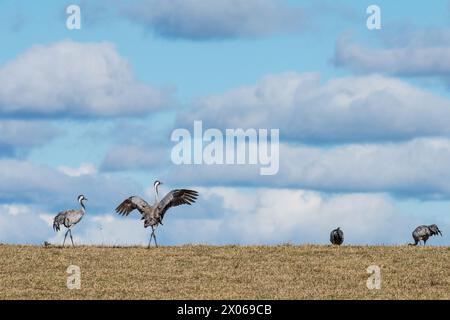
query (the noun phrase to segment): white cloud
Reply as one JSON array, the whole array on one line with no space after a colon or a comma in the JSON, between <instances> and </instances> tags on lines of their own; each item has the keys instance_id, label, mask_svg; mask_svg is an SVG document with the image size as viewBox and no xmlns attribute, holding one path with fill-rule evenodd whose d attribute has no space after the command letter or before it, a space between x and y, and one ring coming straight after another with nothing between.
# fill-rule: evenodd
<instances>
[{"instance_id":1,"label":"white cloud","mask_svg":"<svg viewBox=\"0 0 450 320\"><path fill-rule=\"evenodd\" d=\"M381 192L392 193L396 195L424 198L448 198L450 194L450 170L448 166L450 159L450 138L422 138L400 143L362 144L339 145L325 148L302 145L281 144L280 149L280 169L278 174L274 176L260 176L258 166L246 165L237 166L231 165L221 165L200 166L188 165L174 166L170 174L170 180L179 184L190 184L194 182L199 185L210 186L229 186L236 185L254 187L302 188L332 192Z\"/></svg>"},{"instance_id":2,"label":"white cloud","mask_svg":"<svg viewBox=\"0 0 450 320\"><path fill-rule=\"evenodd\" d=\"M50 236L52 230L46 224L46 223L39 218L38 209L34 207L21 204L13 204L9 205L0 205L0 243L39 243L39 244L43 243L46 238Z\"/></svg>"},{"instance_id":3,"label":"white cloud","mask_svg":"<svg viewBox=\"0 0 450 320\"><path fill-rule=\"evenodd\" d=\"M88 211L101 209L113 211L117 204L127 196L134 193L138 193L141 189L138 185L127 178L118 178L102 174L93 174L74 176L70 176L48 166L38 165L25 161L9 159L0 159L0 167L8 169L0 171L0 201L5 203L14 202L18 202L34 204L47 207L52 210L59 210L75 208L79 206L76 200L79 194L84 194L89 200L87 207Z\"/></svg>"},{"instance_id":4,"label":"white cloud","mask_svg":"<svg viewBox=\"0 0 450 320\"><path fill-rule=\"evenodd\" d=\"M450 28L424 28L420 29L409 26L393 26L388 33L383 33L380 38L382 41L381 45L370 47L355 43L348 35L341 37L336 44L334 56L332 60L336 66L346 68L356 72L384 73L403 76L410 76L414 77L421 76L442 78L449 84L450 68L450 64L447 58L450 53Z\"/></svg>"},{"instance_id":5,"label":"white cloud","mask_svg":"<svg viewBox=\"0 0 450 320\"><path fill-rule=\"evenodd\" d=\"M66 229L62 228L59 232L55 233L52 227L55 214L47 213L34 206L29 206L21 204L14 205L0 205L0 243L24 243L43 244L45 240L54 245L59 245L63 243L64 236ZM100 245L146 245L149 238L149 231L143 227L143 223L136 216L132 215L126 219L112 214L92 215L88 212L72 231L75 244ZM65 244L71 244L70 241Z\"/></svg>"},{"instance_id":6,"label":"white cloud","mask_svg":"<svg viewBox=\"0 0 450 320\"><path fill-rule=\"evenodd\" d=\"M48 227L52 228L53 224L54 218L56 215L56 214L53 215L49 214L41 213L43 214L39 214L38 217L47 224Z\"/></svg>"},{"instance_id":7,"label":"white cloud","mask_svg":"<svg viewBox=\"0 0 450 320\"><path fill-rule=\"evenodd\" d=\"M174 208L165 216L164 225L158 227L156 234L159 245L168 245L192 243L213 244L269 244L290 242L295 244L314 243L328 243L330 231L339 226L345 231L345 244L405 244L411 241L411 231L418 225L426 223L437 223L443 231L450 227L448 219L437 217L427 209L426 203L422 205L424 215L407 215L396 208L391 198L383 194L326 194L303 190L281 189L264 189L204 188L196 187L201 196L195 205ZM88 212L73 230L74 242L79 245L147 245L151 230L144 228L140 215L136 212L127 217L121 217L112 212L96 215ZM21 214L11 215L11 207L0 206L0 242L13 243L31 243L42 244L45 240L56 245L62 244L65 230L55 233L51 227L54 214L36 207L16 204L16 208L21 208ZM448 237L444 231L444 237L433 238L430 244L442 245L448 241ZM206 206L211 213L220 211L221 215L198 216L197 212L202 211Z\"/></svg>"},{"instance_id":8,"label":"white cloud","mask_svg":"<svg viewBox=\"0 0 450 320\"><path fill-rule=\"evenodd\" d=\"M212 209L225 211L225 215L217 218L199 218L189 219L190 211L195 210L195 206L179 214L167 215L164 226L158 229L158 233L165 242L179 244L185 243L244 244L267 244L291 242L296 244L303 243L329 243L329 232L339 226L344 230L346 244L405 244L411 241L411 231L422 221L398 211L389 197L383 194L345 194L325 195L321 193L303 190L267 189L197 188L203 197L214 196L223 197L224 207L220 205ZM433 239L434 244L444 243L445 238ZM435 221L445 229L446 225L444 220Z\"/></svg>"},{"instance_id":9,"label":"white cloud","mask_svg":"<svg viewBox=\"0 0 450 320\"><path fill-rule=\"evenodd\" d=\"M81 163L79 167L59 166L58 169L61 172L69 176L73 177L77 177L85 175L92 175L97 173L97 169L94 164L88 163Z\"/></svg>"},{"instance_id":10,"label":"white cloud","mask_svg":"<svg viewBox=\"0 0 450 320\"><path fill-rule=\"evenodd\" d=\"M346 243L351 244L379 243L402 244L410 241L411 230L419 223L417 218L408 218L397 211L387 196L380 194L354 194L325 196L321 193L301 190L273 189L261 189L257 190L226 188L196 188L201 194L201 199L191 207L180 207L172 210L166 215L164 225L157 228L157 238L160 245L166 245L192 243L215 244L265 244L291 242L296 243L328 243L329 232L339 225L346 234ZM86 215L73 232L75 244L132 245L148 245L150 230L145 229L138 213L134 213L127 217L119 217L114 214ZM213 204L209 203L209 210L223 211L223 216L195 217L195 211L201 210L203 200L212 197L224 200ZM64 230L47 239L50 243L57 244L63 243ZM393 225L396 231L392 232Z\"/></svg>"},{"instance_id":11,"label":"white cloud","mask_svg":"<svg viewBox=\"0 0 450 320\"><path fill-rule=\"evenodd\" d=\"M66 40L48 45L35 45L0 68L0 114L4 115L59 116L91 117L100 116L104 117L141 115L161 108L167 105L169 101L169 93L138 82L135 78L130 65L124 58L119 55L113 44L104 42L100 43L80 43Z\"/></svg>"},{"instance_id":12,"label":"white cloud","mask_svg":"<svg viewBox=\"0 0 450 320\"><path fill-rule=\"evenodd\" d=\"M8 151L14 151L40 146L54 139L57 135L61 133L61 130L57 129L54 125L48 122L30 120L32 121L12 120L0 120L0 154L2 149Z\"/></svg>"},{"instance_id":13,"label":"white cloud","mask_svg":"<svg viewBox=\"0 0 450 320\"><path fill-rule=\"evenodd\" d=\"M448 165L450 158L450 139L433 138L435 139L418 139L402 143L370 144L361 144L340 146L324 149L303 146L299 147L286 146L283 150L282 164L290 184L297 181L306 188L340 191L391 192L402 195L421 197L430 197L439 196L448 197L450 193L450 171Z\"/></svg>"},{"instance_id":14,"label":"white cloud","mask_svg":"<svg viewBox=\"0 0 450 320\"><path fill-rule=\"evenodd\" d=\"M148 245L149 234L149 229L145 229L142 222L133 214L126 218L120 217L116 215L106 214L98 215L94 216L86 214L76 227L73 228L73 232L74 244L79 245ZM65 229L62 230L47 240L53 244L62 244L64 239Z\"/></svg>"},{"instance_id":15,"label":"white cloud","mask_svg":"<svg viewBox=\"0 0 450 320\"><path fill-rule=\"evenodd\" d=\"M17 215L29 213L29 207L24 205L11 204L8 204L4 205L0 205L0 212L14 216L18 216Z\"/></svg>"},{"instance_id":16,"label":"white cloud","mask_svg":"<svg viewBox=\"0 0 450 320\"><path fill-rule=\"evenodd\" d=\"M450 131L448 124L450 120L450 102L446 99L430 93L399 80L378 75L336 78L322 83L318 74L300 74L294 72L267 76L255 85L240 87L223 94L212 95L200 99L187 111L179 115L178 126L192 128L193 120L202 120L205 128L279 128L281 138L310 143L324 142L329 143L377 141L387 140L393 141L425 136L448 135Z\"/></svg>"},{"instance_id":17,"label":"white cloud","mask_svg":"<svg viewBox=\"0 0 450 320\"><path fill-rule=\"evenodd\" d=\"M308 16L298 6L290 5L286 1L266 0L248 0L244 1L234 0L218 0L214 1L194 0L174 0L170 1L160 0L144 0L124 7L122 14L133 22L139 23L152 30L159 35L171 38L184 38L197 40L222 39L244 37L255 37L283 33L297 33L302 31L306 20Z\"/></svg>"},{"instance_id":18,"label":"white cloud","mask_svg":"<svg viewBox=\"0 0 450 320\"><path fill-rule=\"evenodd\" d=\"M168 163L164 156L168 157L169 152L161 147L154 147L147 145L140 146L130 145L120 145L111 149L106 155L101 165L101 170L106 171L133 170L146 169L150 169L161 166L164 163Z\"/></svg>"}]
</instances>

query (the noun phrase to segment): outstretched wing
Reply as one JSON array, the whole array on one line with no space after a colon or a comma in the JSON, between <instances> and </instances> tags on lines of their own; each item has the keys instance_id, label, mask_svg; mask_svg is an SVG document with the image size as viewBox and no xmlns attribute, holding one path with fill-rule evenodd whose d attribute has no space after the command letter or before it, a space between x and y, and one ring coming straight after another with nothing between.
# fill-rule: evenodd
<instances>
[{"instance_id":1,"label":"outstretched wing","mask_svg":"<svg viewBox=\"0 0 450 320\"><path fill-rule=\"evenodd\" d=\"M183 189L176 189L169 192L158 204L156 208L160 216L160 221L161 221L165 213L169 208L185 204L190 205L195 202L198 196L198 192L193 190Z\"/></svg>"},{"instance_id":2,"label":"outstretched wing","mask_svg":"<svg viewBox=\"0 0 450 320\"><path fill-rule=\"evenodd\" d=\"M121 215L128 216L129 213L136 209L142 214L144 214L147 209L151 207L150 206L146 201L141 198L137 196L132 196L123 201L116 209L116 212Z\"/></svg>"}]
</instances>

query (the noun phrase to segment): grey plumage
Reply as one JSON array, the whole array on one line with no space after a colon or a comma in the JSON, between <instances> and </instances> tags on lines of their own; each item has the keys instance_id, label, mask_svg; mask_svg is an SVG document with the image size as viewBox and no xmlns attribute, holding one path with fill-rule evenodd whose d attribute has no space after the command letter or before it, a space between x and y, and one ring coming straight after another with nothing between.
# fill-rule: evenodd
<instances>
[{"instance_id":1,"label":"grey plumage","mask_svg":"<svg viewBox=\"0 0 450 320\"><path fill-rule=\"evenodd\" d=\"M152 229L149 244L149 248L153 237L156 247L157 245L155 233L156 227L161 224L165 214L169 208L185 204L190 205L195 202L198 196L198 192L193 190L185 189L176 189L169 192L164 198L159 201L159 193L158 188L162 183L158 180L154 182L155 194L155 201L154 205L150 205L143 199L137 196L132 196L123 201L116 209L117 213L124 216L128 216L135 209L141 213L141 220L144 220L144 226L146 229L149 225Z\"/></svg>"},{"instance_id":2,"label":"grey plumage","mask_svg":"<svg viewBox=\"0 0 450 320\"><path fill-rule=\"evenodd\" d=\"M433 224L428 226L424 225L418 227L414 230L412 234L414 241L414 243L409 244L412 245L416 245L420 243L420 241L423 241L424 246L429 237L440 234L442 237L442 232L441 232L436 224Z\"/></svg>"},{"instance_id":3,"label":"grey plumage","mask_svg":"<svg viewBox=\"0 0 450 320\"><path fill-rule=\"evenodd\" d=\"M338 228L331 231L330 236L330 242L335 245L340 245L343 243L344 239L344 234L342 230L341 230L339 226Z\"/></svg>"},{"instance_id":4,"label":"grey plumage","mask_svg":"<svg viewBox=\"0 0 450 320\"><path fill-rule=\"evenodd\" d=\"M72 233L71 229L81 220L85 213L85 206L83 202L87 200L84 195L78 195L78 202L80 203L81 209L75 210L76 209L66 210L61 212L56 215L53 222L53 229L56 231L60 231L61 224L62 225L67 228L63 242L63 246L65 245L66 238L69 233L73 247L74 245L73 240Z\"/></svg>"}]
</instances>

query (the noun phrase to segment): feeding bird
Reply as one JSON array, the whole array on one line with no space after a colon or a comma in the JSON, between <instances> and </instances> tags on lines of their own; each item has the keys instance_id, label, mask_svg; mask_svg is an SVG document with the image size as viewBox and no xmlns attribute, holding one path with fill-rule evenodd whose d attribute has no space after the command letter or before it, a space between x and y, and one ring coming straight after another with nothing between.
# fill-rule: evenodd
<instances>
[{"instance_id":1,"label":"feeding bird","mask_svg":"<svg viewBox=\"0 0 450 320\"><path fill-rule=\"evenodd\" d=\"M71 241L73 246L74 246L73 238L71 229L80 221L86 212L85 206L83 202L89 200L83 195L78 195L78 201L81 205L81 209L77 210L74 209L70 210L63 211L59 213L55 216L53 224L53 228L55 231L59 231L62 224L67 228L64 238L63 245L64 246L66 239L67 235L70 234Z\"/></svg>"},{"instance_id":2,"label":"feeding bird","mask_svg":"<svg viewBox=\"0 0 450 320\"><path fill-rule=\"evenodd\" d=\"M142 214L141 220L144 220L144 226L146 229L149 225L152 229L152 231L148 247L150 247L152 239L154 239L156 248L157 244L155 232L156 227L160 224L162 225L162 221L166 212L169 208L185 204L190 205L195 202L198 196L198 192L193 190L183 189L176 189L172 190L163 198L159 201L159 187L162 183L158 180L154 181L155 197L155 202L152 206L140 197L136 196L132 196L123 201L116 209L116 212L121 215L128 216L129 213L136 209Z\"/></svg>"},{"instance_id":3,"label":"feeding bird","mask_svg":"<svg viewBox=\"0 0 450 320\"><path fill-rule=\"evenodd\" d=\"M423 225L418 227L413 231L412 235L415 242L416 243L411 243L408 245L413 245L415 246L420 243L422 239L424 246L429 237L440 234L442 237L442 232L441 232L436 224L433 224L429 226Z\"/></svg>"},{"instance_id":4,"label":"feeding bird","mask_svg":"<svg viewBox=\"0 0 450 320\"><path fill-rule=\"evenodd\" d=\"M338 228L331 231L330 236L330 242L335 245L340 245L343 243L344 239L344 234L342 230L341 230L339 226Z\"/></svg>"}]
</instances>

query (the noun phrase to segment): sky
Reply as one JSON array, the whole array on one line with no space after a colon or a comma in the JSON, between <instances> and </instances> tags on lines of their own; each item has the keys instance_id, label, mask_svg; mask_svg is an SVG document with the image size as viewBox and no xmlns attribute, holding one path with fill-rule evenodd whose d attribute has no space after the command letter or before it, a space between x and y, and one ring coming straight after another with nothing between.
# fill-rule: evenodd
<instances>
[{"instance_id":1,"label":"sky","mask_svg":"<svg viewBox=\"0 0 450 320\"><path fill-rule=\"evenodd\" d=\"M246 0L24 1L0 0L0 243L60 243L65 233L52 231L52 219L59 211L78 207L77 195L87 196L87 214L73 231L76 244L146 245L150 236L136 212L125 218L117 215L114 210L127 196L138 195L153 203L153 181L163 181L162 194L176 188L192 188L201 194L195 205L171 208L156 234L161 245L202 244L233 244L328 243L331 229L342 227L346 244L405 244L412 241L411 232L419 225L437 224L444 235L428 241L431 246L449 244L450 214L450 2L446 0L425 1L344 1ZM280 129L279 173L263 177L256 165L175 165L171 160L172 132L178 128L192 130L195 121L202 121L204 129ZM367 29L368 6L375 4L381 9L381 29ZM68 29L66 24L70 4L80 7L81 29Z\"/></svg>"}]
</instances>

